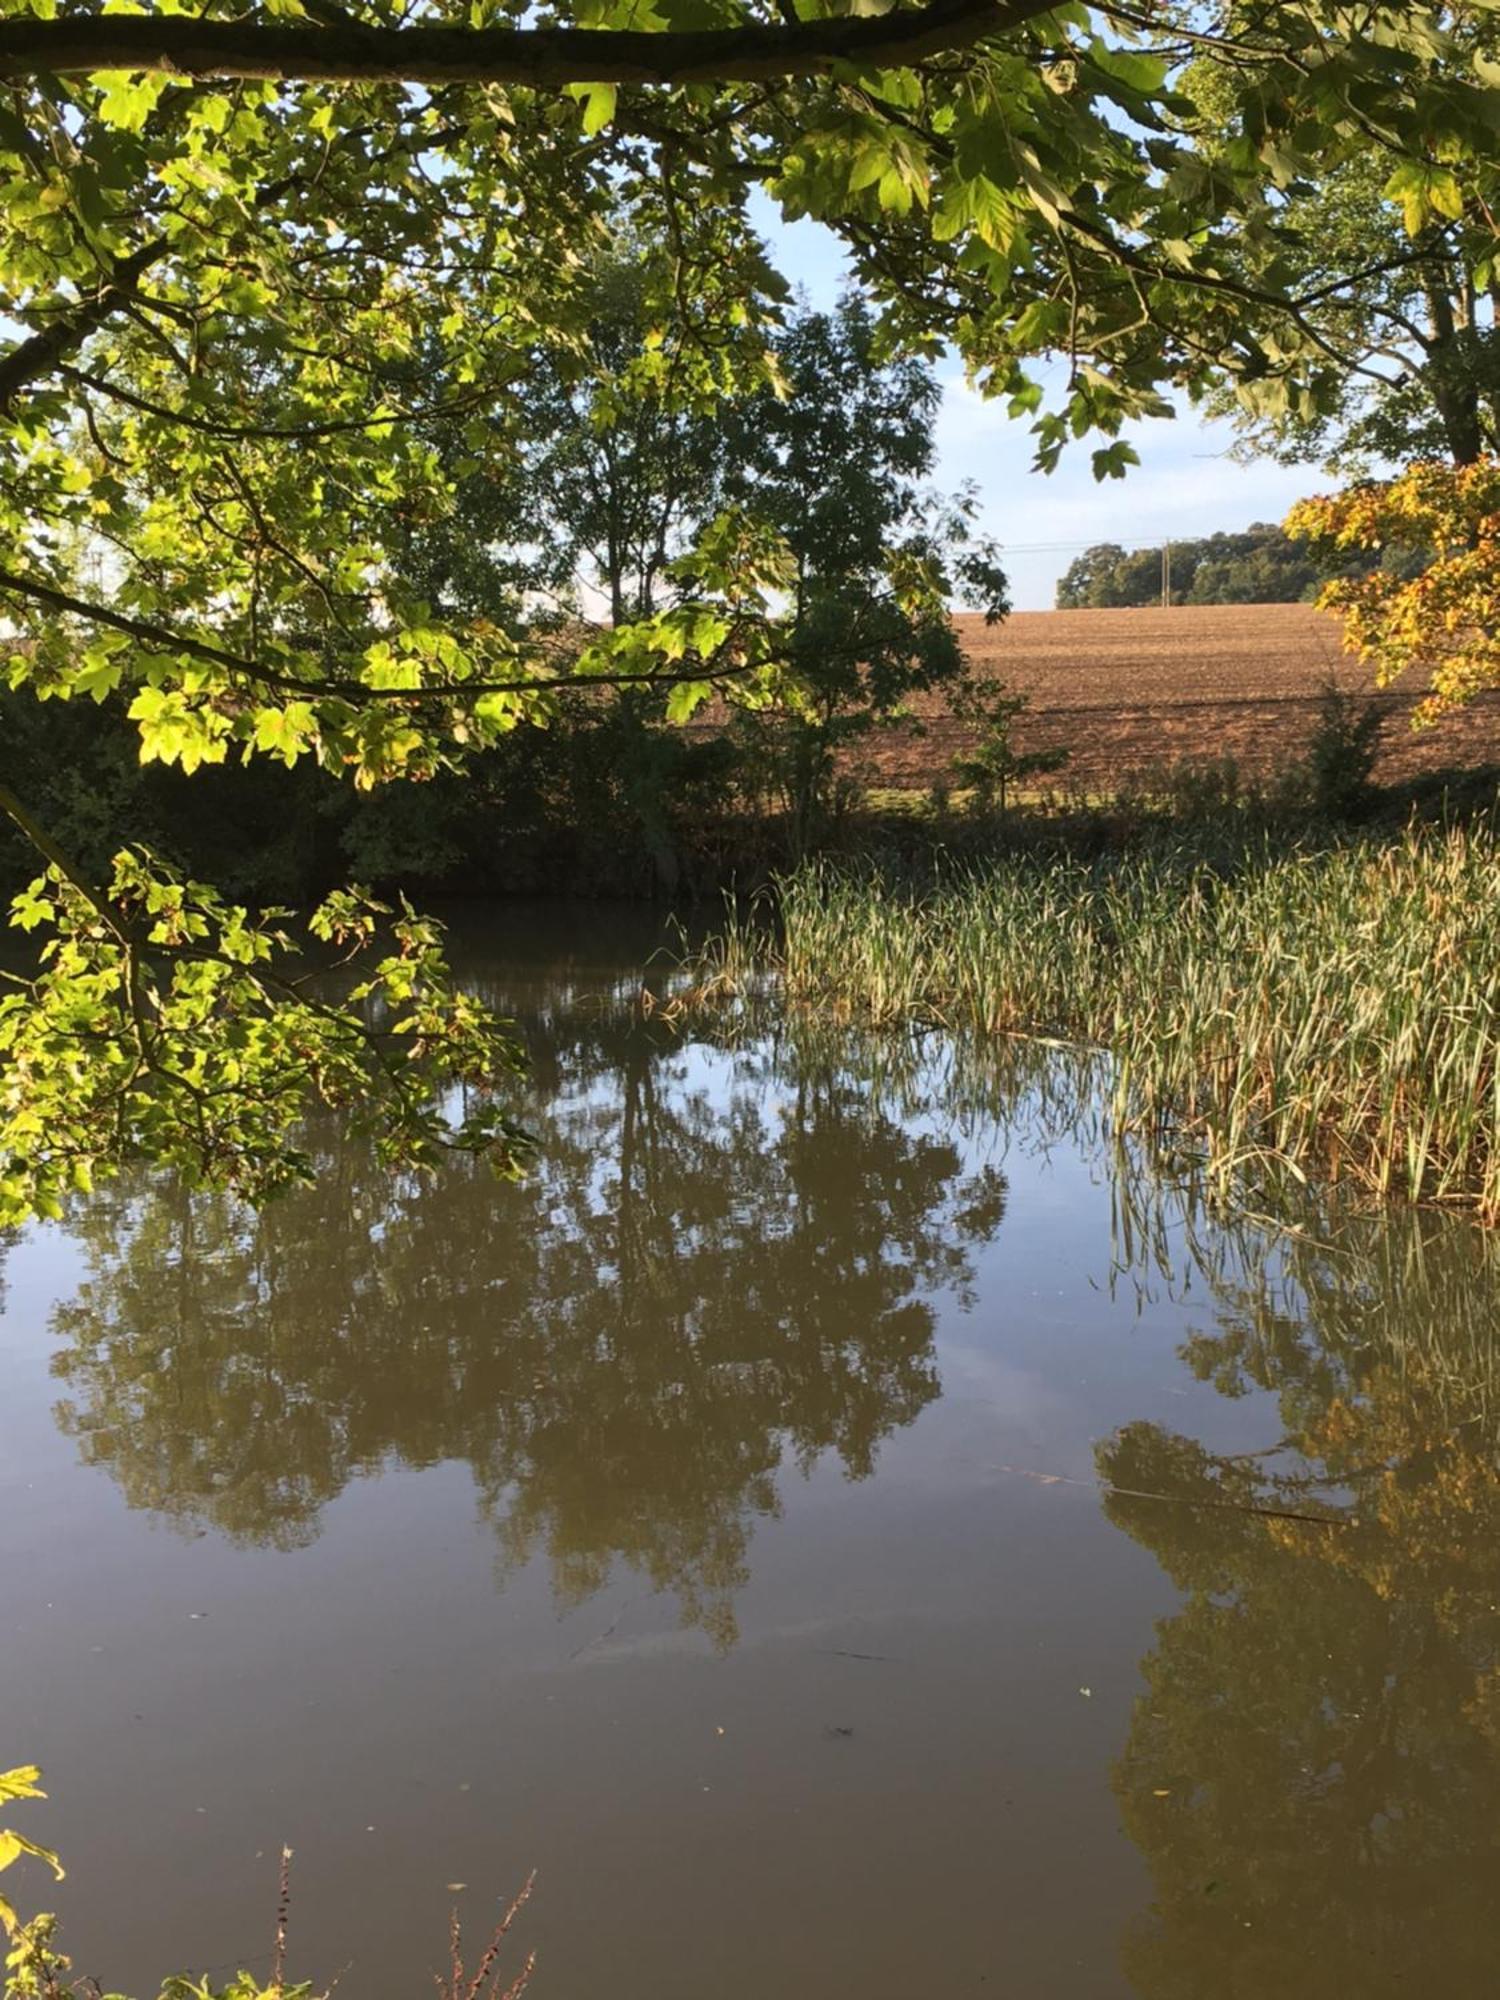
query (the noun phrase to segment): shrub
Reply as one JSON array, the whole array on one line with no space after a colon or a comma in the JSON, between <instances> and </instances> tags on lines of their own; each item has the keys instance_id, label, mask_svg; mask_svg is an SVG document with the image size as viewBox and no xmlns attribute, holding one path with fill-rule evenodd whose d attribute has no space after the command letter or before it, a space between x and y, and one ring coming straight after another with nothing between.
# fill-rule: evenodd
<instances>
[{"instance_id":1,"label":"shrub","mask_svg":"<svg viewBox=\"0 0 1500 2000\"><path fill-rule=\"evenodd\" d=\"M1383 717L1377 704L1361 700L1330 679L1321 694L1317 719L1306 758L1312 805L1321 816L1337 822L1355 821L1364 816L1372 802L1370 779L1375 763Z\"/></svg>"}]
</instances>

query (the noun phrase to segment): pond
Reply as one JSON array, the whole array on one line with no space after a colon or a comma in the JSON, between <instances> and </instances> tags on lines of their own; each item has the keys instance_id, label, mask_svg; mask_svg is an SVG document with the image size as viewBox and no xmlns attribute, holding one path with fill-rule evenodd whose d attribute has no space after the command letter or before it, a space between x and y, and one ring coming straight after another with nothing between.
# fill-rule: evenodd
<instances>
[{"instance_id":1,"label":"pond","mask_svg":"<svg viewBox=\"0 0 1500 2000\"><path fill-rule=\"evenodd\" d=\"M1500 1971L1500 1312L1500 1248L1481 1232L1427 1212L1329 1218L1310 1199L1215 1222L1186 1185L1109 1146L1065 1053L955 1048L934 1034L875 1045L790 1022L675 1028L637 1004L648 940L593 913L511 909L471 949L475 981L521 1019L535 1060L536 1171L519 1186L458 1168L433 1184L393 1179L331 1129L318 1132L319 1185L259 1217L143 1177L8 1245L0 1339L0 1764L38 1758L53 1798L24 1829L64 1850L68 1883L20 1885L62 1911L77 1969L139 1993L169 1970L268 1966L280 1845L293 1846L292 1965L360 2000L415 1994L443 1961L450 1904L478 1934L533 1866L539 1882L518 1934L538 1951L537 2000L718 2000L965 1992L1069 2000L1493 1994Z\"/></svg>"}]
</instances>

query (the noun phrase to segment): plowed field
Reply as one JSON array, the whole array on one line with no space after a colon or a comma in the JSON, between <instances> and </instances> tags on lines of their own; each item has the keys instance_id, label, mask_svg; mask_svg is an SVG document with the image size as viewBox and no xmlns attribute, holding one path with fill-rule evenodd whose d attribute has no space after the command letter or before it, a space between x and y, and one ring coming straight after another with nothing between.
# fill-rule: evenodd
<instances>
[{"instance_id":1,"label":"plowed field","mask_svg":"<svg viewBox=\"0 0 1500 2000\"><path fill-rule=\"evenodd\" d=\"M1069 750L1069 762L1055 783L1089 791L1109 791L1153 765L1232 754L1246 773L1270 776L1303 754L1315 722L1319 695L1331 674L1350 689L1369 690L1387 713L1376 777L1390 783L1428 771L1500 763L1500 694L1485 696L1460 715L1419 734L1409 728L1417 691L1374 693L1367 668L1341 653L1338 623L1304 604L1017 613L996 629L971 616L957 620L966 648L976 665L1032 699L1017 727L1018 748ZM872 783L901 788L925 787L944 775L967 733L931 705L925 735L899 729L860 746L860 764Z\"/></svg>"}]
</instances>

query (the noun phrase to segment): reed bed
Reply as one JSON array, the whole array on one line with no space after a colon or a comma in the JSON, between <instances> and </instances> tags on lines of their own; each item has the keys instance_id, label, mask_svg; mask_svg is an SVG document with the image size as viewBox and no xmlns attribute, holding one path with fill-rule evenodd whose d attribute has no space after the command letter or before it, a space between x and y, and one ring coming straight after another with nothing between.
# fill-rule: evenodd
<instances>
[{"instance_id":1,"label":"reed bed","mask_svg":"<svg viewBox=\"0 0 1500 2000\"><path fill-rule=\"evenodd\" d=\"M1491 1224L1500 1218L1500 842L1492 830L1459 828L1313 851L1246 850L1229 866L1204 864L1187 845L1096 865L1066 860L1007 859L924 885L817 863L781 880L774 910L736 914L699 963L719 997L774 975L788 1002L880 1027L917 1019L984 1034L1056 1038L1106 1051L1114 1127L1192 1144L1220 1184L1270 1166L1391 1197L1465 1205Z\"/></svg>"}]
</instances>

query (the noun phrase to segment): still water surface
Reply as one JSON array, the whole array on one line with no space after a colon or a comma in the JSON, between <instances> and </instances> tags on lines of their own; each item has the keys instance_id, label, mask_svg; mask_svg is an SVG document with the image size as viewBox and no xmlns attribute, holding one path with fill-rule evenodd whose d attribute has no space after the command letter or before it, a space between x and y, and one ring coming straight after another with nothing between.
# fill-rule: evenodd
<instances>
[{"instance_id":1,"label":"still water surface","mask_svg":"<svg viewBox=\"0 0 1500 2000\"><path fill-rule=\"evenodd\" d=\"M712 1037L640 1017L641 938L607 939L601 918L523 912L475 956L476 977L522 1019L536 1064L537 1171L520 1187L457 1170L434 1185L395 1181L328 1131L318 1188L260 1217L142 1180L8 1246L0 1337L0 1765L38 1757L54 1798L27 1820L70 1864L61 1899L77 1968L137 1990L177 1966L267 1965L279 1845L295 1847L294 1966L363 2000L424 1991L454 1899L477 1931L532 1865L538 2000L685 2000L988 1993L1014 2000L1254 2000L1496 1992L1500 1980L1500 1406L1495 1397L1499 1250L1478 1232L1425 1215L1327 1224L1311 1210L1214 1225L1185 1191L1109 1154L1061 1057L982 1066L932 1037L880 1053L783 1027Z\"/></svg>"}]
</instances>

